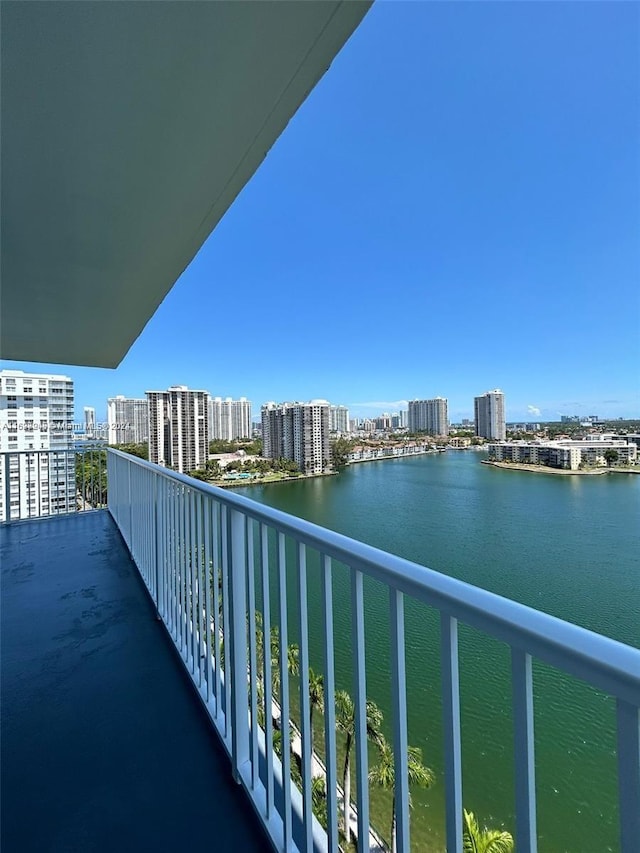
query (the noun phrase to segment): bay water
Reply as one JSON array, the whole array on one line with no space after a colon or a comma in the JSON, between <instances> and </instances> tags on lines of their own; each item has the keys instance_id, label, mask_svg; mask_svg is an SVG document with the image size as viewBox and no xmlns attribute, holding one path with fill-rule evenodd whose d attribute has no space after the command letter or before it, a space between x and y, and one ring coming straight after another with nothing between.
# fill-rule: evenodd
<instances>
[{"instance_id":1,"label":"bay water","mask_svg":"<svg viewBox=\"0 0 640 853\"><path fill-rule=\"evenodd\" d=\"M640 647L640 571L639 546L640 475L562 476L499 469L481 464L483 454L471 451L450 451L441 454L352 465L339 475L241 489L249 497L634 646ZM604 853L618 850L614 701L583 684L534 661L534 686L539 848L542 853ZM464 804L486 825L514 830L512 718L509 649L502 644L461 625L460 661ZM444 799L438 615L432 608L407 600L405 612L409 744L421 747L424 761L436 773L436 784L428 790L412 790L411 838L413 850L444 851ZM388 593L379 583L365 582L367 693L385 713L385 734L390 738L391 700L389 649ZM337 687L352 691L352 670L348 572L335 568L334 591ZM320 588L316 562L309 560L310 655L312 667L321 672ZM371 788L372 820L388 838L391 813L391 794ZM295 623L295 579L290 577L290 612Z\"/></svg>"}]
</instances>

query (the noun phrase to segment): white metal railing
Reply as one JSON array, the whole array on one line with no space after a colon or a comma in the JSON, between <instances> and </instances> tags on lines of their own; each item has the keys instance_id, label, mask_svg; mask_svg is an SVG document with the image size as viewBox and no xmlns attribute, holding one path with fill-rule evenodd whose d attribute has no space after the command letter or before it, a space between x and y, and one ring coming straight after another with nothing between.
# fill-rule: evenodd
<instances>
[{"instance_id":1,"label":"white metal railing","mask_svg":"<svg viewBox=\"0 0 640 853\"><path fill-rule=\"evenodd\" d=\"M107 493L106 453L104 445L86 444L60 449L8 451L0 453L0 522L6 522L79 512L106 507Z\"/></svg>"},{"instance_id":2,"label":"white metal railing","mask_svg":"<svg viewBox=\"0 0 640 853\"><path fill-rule=\"evenodd\" d=\"M373 577L388 589L391 632L392 719L398 852L410 850L405 667L404 602L408 596L440 612L447 851L457 853L463 850L461 738L458 662L458 623L464 623L510 646L513 697L516 813L515 842L518 853L537 851L532 662L536 658L607 693L616 699L620 845L622 853L640 851L640 651L602 636L247 499L110 449L108 453L109 509L231 759L234 776L243 785L276 850L339 850L336 740L333 603L332 584L335 564L346 566L350 574L356 746L356 785L358 838L369 838L369 809L363 578ZM312 755L309 719L309 625L307 601L307 553L319 554L325 712L326 834L312 813ZM292 562L287 542L293 543L300 672L301 789L293 783L289 744L290 688L285 651L289 642L287 569ZM274 751L270 635L277 614L279 627L279 703L283 720L281 761Z\"/></svg>"}]
</instances>

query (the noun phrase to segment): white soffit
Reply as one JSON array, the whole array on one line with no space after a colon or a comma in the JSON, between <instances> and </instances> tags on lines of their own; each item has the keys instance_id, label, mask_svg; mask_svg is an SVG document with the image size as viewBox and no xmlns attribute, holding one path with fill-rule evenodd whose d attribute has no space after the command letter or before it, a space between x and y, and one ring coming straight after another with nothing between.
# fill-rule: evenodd
<instances>
[{"instance_id":1,"label":"white soffit","mask_svg":"<svg viewBox=\"0 0 640 853\"><path fill-rule=\"evenodd\" d=\"M0 356L7 359L111 367L117 366L154 312L370 7L368 2L262 2L6 2L1 3L2 45L2 239Z\"/></svg>"}]
</instances>

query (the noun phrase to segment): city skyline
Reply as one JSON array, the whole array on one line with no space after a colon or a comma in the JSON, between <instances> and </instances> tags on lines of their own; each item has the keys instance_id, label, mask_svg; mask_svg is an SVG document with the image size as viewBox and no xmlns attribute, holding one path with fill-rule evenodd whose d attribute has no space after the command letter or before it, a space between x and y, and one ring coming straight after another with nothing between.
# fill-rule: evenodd
<instances>
[{"instance_id":1,"label":"city skyline","mask_svg":"<svg viewBox=\"0 0 640 853\"><path fill-rule=\"evenodd\" d=\"M373 8L147 326L118 369L113 371L60 365L3 362L1 367L71 375L76 387L76 420L82 421L82 406L95 407L97 420L103 420L108 396L140 397L147 388L184 384L223 397L248 397L256 408L264 401L324 398L347 407L354 418L405 408L408 400L447 396L451 422L473 417L473 399L486 388L505 388L509 420L559 420L562 414L640 417L638 307L640 207L639 201L637 40L638 8L632 4L377 4Z\"/></svg>"}]
</instances>

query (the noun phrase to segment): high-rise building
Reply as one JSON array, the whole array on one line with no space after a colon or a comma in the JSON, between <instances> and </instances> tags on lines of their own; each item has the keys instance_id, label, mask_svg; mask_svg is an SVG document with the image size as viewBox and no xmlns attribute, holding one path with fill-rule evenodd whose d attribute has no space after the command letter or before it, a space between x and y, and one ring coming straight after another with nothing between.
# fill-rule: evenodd
<instances>
[{"instance_id":1,"label":"high-rise building","mask_svg":"<svg viewBox=\"0 0 640 853\"><path fill-rule=\"evenodd\" d=\"M74 392L73 381L65 375L26 373L16 370L2 370L0 374L0 452L16 455L3 455L0 460L0 521L16 518L33 517L71 511L75 508L76 493L74 456L66 451L73 447L74 405Z\"/></svg>"},{"instance_id":2,"label":"high-rise building","mask_svg":"<svg viewBox=\"0 0 640 853\"><path fill-rule=\"evenodd\" d=\"M408 401L408 428L410 432L425 432L432 435L448 435L448 402L446 398L437 397L432 399Z\"/></svg>"},{"instance_id":3,"label":"high-rise building","mask_svg":"<svg viewBox=\"0 0 640 853\"><path fill-rule=\"evenodd\" d=\"M272 459L283 458L295 461L303 473L321 473L328 467L330 460L330 446L329 442L330 424L330 404L323 400L314 400L308 403L297 402L278 404L271 402L262 406L263 457Z\"/></svg>"},{"instance_id":4,"label":"high-rise building","mask_svg":"<svg viewBox=\"0 0 640 853\"><path fill-rule=\"evenodd\" d=\"M250 438L252 431L252 423L251 402L242 396L238 401L228 397L224 401L221 397L209 398L209 438L231 441L238 439Z\"/></svg>"},{"instance_id":5,"label":"high-rise building","mask_svg":"<svg viewBox=\"0 0 640 853\"><path fill-rule=\"evenodd\" d=\"M128 398L122 395L107 399L108 440L110 444L139 444L148 440L149 431L148 405L147 398Z\"/></svg>"},{"instance_id":6,"label":"high-rise building","mask_svg":"<svg viewBox=\"0 0 640 853\"><path fill-rule=\"evenodd\" d=\"M173 386L166 391L147 391L149 425L148 429L149 451L149 461L161 464L183 473L188 473L205 466L208 459L208 405L209 395L207 391L189 389L185 386Z\"/></svg>"},{"instance_id":7,"label":"high-rise building","mask_svg":"<svg viewBox=\"0 0 640 853\"><path fill-rule=\"evenodd\" d=\"M347 407L340 405L330 405L330 431L344 434L350 432L349 421L349 411Z\"/></svg>"},{"instance_id":8,"label":"high-rise building","mask_svg":"<svg viewBox=\"0 0 640 853\"><path fill-rule=\"evenodd\" d=\"M499 440L506 440L506 428L504 394L500 389L496 389L474 398L475 428L476 436Z\"/></svg>"},{"instance_id":9,"label":"high-rise building","mask_svg":"<svg viewBox=\"0 0 640 853\"><path fill-rule=\"evenodd\" d=\"M96 438L96 423L95 408L86 406L83 408L84 418L84 434L86 438Z\"/></svg>"}]
</instances>

